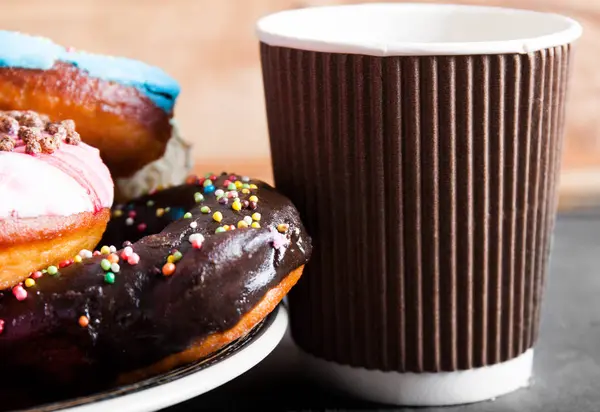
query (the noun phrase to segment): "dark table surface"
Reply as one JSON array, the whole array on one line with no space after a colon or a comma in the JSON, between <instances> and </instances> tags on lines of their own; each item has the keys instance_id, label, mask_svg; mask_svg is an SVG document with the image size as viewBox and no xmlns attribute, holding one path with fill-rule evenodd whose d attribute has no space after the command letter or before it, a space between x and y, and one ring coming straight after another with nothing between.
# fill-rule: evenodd
<instances>
[{"instance_id":1,"label":"dark table surface","mask_svg":"<svg viewBox=\"0 0 600 412\"><path fill-rule=\"evenodd\" d=\"M536 347L533 385L492 401L457 407L435 408L392 408L353 400L318 386L303 376L297 351L287 335L274 352L255 368L231 382L206 394L166 410L164 412L178 412L202 410L271 410L275 411L366 410L384 410L434 412L555 412L600 412L600 267L600 208L559 215L556 227L542 318L541 336Z\"/></svg>"}]
</instances>

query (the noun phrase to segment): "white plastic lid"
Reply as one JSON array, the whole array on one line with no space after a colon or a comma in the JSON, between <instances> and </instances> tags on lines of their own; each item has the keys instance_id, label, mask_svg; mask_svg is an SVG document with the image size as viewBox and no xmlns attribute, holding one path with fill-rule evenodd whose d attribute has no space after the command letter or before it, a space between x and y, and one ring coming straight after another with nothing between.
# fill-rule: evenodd
<instances>
[{"instance_id":1,"label":"white plastic lid","mask_svg":"<svg viewBox=\"0 0 600 412\"><path fill-rule=\"evenodd\" d=\"M404 56L493 54L526 53L571 43L581 36L582 28L575 20L560 15L525 10L477 6L399 3L372 3L366 4L318 7L290 10L269 15L258 21L257 30L260 41L269 45L321 52L358 54L377 56Z\"/></svg>"}]
</instances>

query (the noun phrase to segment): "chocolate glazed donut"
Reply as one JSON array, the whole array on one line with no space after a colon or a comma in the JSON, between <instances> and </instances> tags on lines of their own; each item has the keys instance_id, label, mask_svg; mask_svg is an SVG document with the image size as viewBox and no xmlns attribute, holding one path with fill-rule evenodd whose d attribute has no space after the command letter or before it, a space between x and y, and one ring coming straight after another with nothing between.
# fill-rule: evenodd
<instances>
[{"instance_id":1,"label":"chocolate glazed donut","mask_svg":"<svg viewBox=\"0 0 600 412\"><path fill-rule=\"evenodd\" d=\"M144 196L127 205L116 205L104 239L103 254L89 257L89 252L83 251L84 261L63 268L54 276L47 274L38 280L25 301L18 301L9 293L0 293L0 318L4 323L0 336L0 385L26 383L27 387L51 391L59 386L62 395L67 387L74 393L87 393L113 384L120 378L130 379L148 376L208 354L248 331L274 307L297 280L311 253L311 242L293 205L267 184L233 176L222 175L211 179L192 179L186 184ZM111 254L109 244L127 245ZM187 354L179 360L179 353Z\"/></svg>"}]
</instances>

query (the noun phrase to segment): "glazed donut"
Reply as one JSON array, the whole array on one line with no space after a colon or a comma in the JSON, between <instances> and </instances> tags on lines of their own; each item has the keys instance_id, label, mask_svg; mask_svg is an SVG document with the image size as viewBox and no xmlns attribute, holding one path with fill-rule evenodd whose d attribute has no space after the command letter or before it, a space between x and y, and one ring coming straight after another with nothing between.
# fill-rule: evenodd
<instances>
[{"instance_id":1,"label":"glazed donut","mask_svg":"<svg viewBox=\"0 0 600 412\"><path fill-rule=\"evenodd\" d=\"M8 31L0 31L0 110L34 110L48 116L53 121L69 118L74 120L84 142L99 149L103 159L117 183L123 185L122 191L128 196L133 189L126 178L131 178L143 168L162 158L170 141L171 147L169 155L177 160L168 162L170 166L178 162L177 169L168 173L159 166L152 168L143 176L136 176L134 187L138 188L148 180L153 184L184 183L178 180L183 172L187 173L190 166L188 145L173 130L172 123L173 109L180 90L178 83L160 69L134 60L88 53L60 46L47 39Z\"/></svg>"},{"instance_id":2,"label":"glazed donut","mask_svg":"<svg viewBox=\"0 0 600 412\"><path fill-rule=\"evenodd\" d=\"M102 236L108 222L113 201L113 184L109 171L101 161L98 150L80 142L78 134L71 120L51 124L47 118L30 111L24 112L0 112L0 289L11 288L24 280L33 272L55 265L63 264L84 248L94 247ZM26 293L22 285L14 288L15 296L24 297Z\"/></svg>"},{"instance_id":3,"label":"glazed donut","mask_svg":"<svg viewBox=\"0 0 600 412\"><path fill-rule=\"evenodd\" d=\"M18 301L8 293L0 293L0 318L4 327L0 337L0 386L22 381L37 388L59 389L62 395L66 387L77 393L87 393L117 382L130 382L206 356L248 332L274 308L299 278L312 250L311 242L292 203L265 183L233 175L223 175L199 179L193 177L185 184L146 195L128 204L115 205L103 242L111 242L99 248L101 255L89 257L90 251L82 251L83 261L64 268L53 276L46 274L30 289L36 292L24 301ZM120 246L117 252L110 244Z\"/></svg>"}]
</instances>

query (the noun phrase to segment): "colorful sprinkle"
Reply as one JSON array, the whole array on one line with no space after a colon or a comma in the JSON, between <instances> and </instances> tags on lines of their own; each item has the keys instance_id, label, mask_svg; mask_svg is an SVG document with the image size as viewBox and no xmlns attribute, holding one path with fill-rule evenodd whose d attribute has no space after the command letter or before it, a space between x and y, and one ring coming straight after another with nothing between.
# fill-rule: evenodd
<instances>
[{"instance_id":1,"label":"colorful sprinkle","mask_svg":"<svg viewBox=\"0 0 600 412\"><path fill-rule=\"evenodd\" d=\"M246 183L250 181L250 178L247 176L242 176L241 179L242 182Z\"/></svg>"},{"instance_id":2,"label":"colorful sprinkle","mask_svg":"<svg viewBox=\"0 0 600 412\"><path fill-rule=\"evenodd\" d=\"M200 249L204 241L204 236L201 234L197 234L197 233L189 236L188 241L192 244L193 248Z\"/></svg>"},{"instance_id":3,"label":"colorful sprinkle","mask_svg":"<svg viewBox=\"0 0 600 412\"><path fill-rule=\"evenodd\" d=\"M234 181L235 181L239 178L234 174L232 174L229 176L229 180Z\"/></svg>"},{"instance_id":4,"label":"colorful sprinkle","mask_svg":"<svg viewBox=\"0 0 600 412\"><path fill-rule=\"evenodd\" d=\"M93 255L94 254L90 251L86 249L84 249L79 252L79 256L82 256L80 257L88 259L91 258Z\"/></svg>"},{"instance_id":5,"label":"colorful sprinkle","mask_svg":"<svg viewBox=\"0 0 600 412\"><path fill-rule=\"evenodd\" d=\"M5 322L4 320L0 319L0 334L2 334L4 330Z\"/></svg>"},{"instance_id":6,"label":"colorful sprinkle","mask_svg":"<svg viewBox=\"0 0 600 412\"><path fill-rule=\"evenodd\" d=\"M78 321L79 325L83 328L84 328L88 327L89 323L89 318L86 316L80 316L79 320Z\"/></svg>"},{"instance_id":7,"label":"colorful sprinkle","mask_svg":"<svg viewBox=\"0 0 600 412\"><path fill-rule=\"evenodd\" d=\"M214 213L212 217L213 217L213 221L214 220L217 222L221 222L223 218L223 216L221 212L218 211Z\"/></svg>"},{"instance_id":8,"label":"colorful sprinkle","mask_svg":"<svg viewBox=\"0 0 600 412\"><path fill-rule=\"evenodd\" d=\"M237 223L237 227L240 228L248 228L249 226L249 224L243 220L241 220Z\"/></svg>"},{"instance_id":9,"label":"colorful sprinkle","mask_svg":"<svg viewBox=\"0 0 600 412\"><path fill-rule=\"evenodd\" d=\"M250 185L248 183L244 183L242 186L243 189L249 189Z\"/></svg>"},{"instance_id":10,"label":"colorful sprinkle","mask_svg":"<svg viewBox=\"0 0 600 412\"><path fill-rule=\"evenodd\" d=\"M162 268L162 272L164 276L170 276L175 272L176 266L172 263L166 263Z\"/></svg>"},{"instance_id":11,"label":"colorful sprinkle","mask_svg":"<svg viewBox=\"0 0 600 412\"><path fill-rule=\"evenodd\" d=\"M27 278L24 283L26 287L31 288L29 287L33 287L36 283L35 280L31 278Z\"/></svg>"},{"instance_id":12,"label":"colorful sprinkle","mask_svg":"<svg viewBox=\"0 0 600 412\"><path fill-rule=\"evenodd\" d=\"M76 255L73 260L74 260L75 263L81 263L83 259L80 255Z\"/></svg>"},{"instance_id":13,"label":"colorful sprinkle","mask_svg":"<svg viewBox=\"0 0 600 412\"><path fill-rule=\"evenodd\" d=\"M236 190L232 190L227 192L227 197L230 198L238 198L238 192Z\"/></svg>"},{"instance_id":14,"label":"colorful sprinkle","mask_svg":"<svg viewBox=\"0 0 600 412\"><path fill-rule=\"evenodd\" d=\"M92 256L99 256L101 255L100 251L96 250L92 253Z\"/></svg>"},{"instance_id":15,"label":"colorful sprinkle","mask_svg":"<svg viewBox=\"0 0 600 412\"><path fill-rule=\"evenodd\" d=\"M104 277L104 279L105 283L112 284L114 284L116 278L114 273L112 272L107 272Z\"/></svg>"},{"instance_id":16,"label":"colorful sprinkle","mask_svg":"<svg viewBox=\"0 0 600 412\"><path fill-rule=\"evenodd\" d=\"M120 271L120 265L117 263L112 263L110 267L110 270L115 273L119 273Z\"/></svg>"},{"instance_id":17,"label":"colorful sprinkle","mask_svg":"<svg viewBox=\"0 0 600 412\"><path fill-rule=\"evenodd\" d=\"M110 254L110 247L108 246L102 246L100 250L101 254L106 255Z\"/></svg>"},{"instance_id":18,"label":"colorful sprinkle","mask_svg":"<svg viewBox=\"0 0 600 412\"><path fill-rule=\"evenodd\" d=\"M242 191L243 194L249 194L250 192L251 191L247 188L243 188Z\"/></svg>"},{"instance_id":19,"label":"colorful sprinkle","mask_svg":"<svg viewBox=\"0 0 600 412\"><path fill-rule=\"evenodd\" d=\"M117 218L122 216L123 215L123 211L121 210L115 210L113 213L113 217L116 217Z\"/></svg>"},{"instance_id":20,"label":"colorful sprinkle","mask_svg":"<svg viewBox=\"0 0 600 412\"><path fill-rule=\"evenodd\" d=\"M192 214L190 212L186 212L183 216L184 219L187 219L192 218Z\"/></svg>"},{"instance_id":21,"label":"colorful sprinkle","mask_svg":"<svg viewBox=\"0 0 600 412\"><path fill-rule=\"evenodd\" d=\"M215 186L211 185L204 187L204 192L205 194L209 194L215 191Z\"/></svg>"},{"instance_id":22,"label":"colorful sprinkle","mask_svg":"<svg viewBox=\"0 0 600 412\"><path fill-rule=\"evenodd\" d=\"M258 213L253 213L251 217L252 217L252 220L256 221L260 221L261 219L261 214L257 212Z\"/></svg>"},{"instance_id":23,"label":"colorful sprinkle","mask_svg":"<svg viewBox=\"0 0 600 412\"><path fill-rule=\"evenodd\" d=\"M127 260L128 264L132 265L136 265L139 263L140 259L139 255L137 253L133 253Z\"/></svg>"},{"instance_id":24,"label":"colorful sprinkle","mask_svg":"<svg viewBox=\"0 0 600 412\"><path fill-rule=\"evenodd\" d=\"M251 225L251 227L256 229L260 228L260 224L257 222L253 222Z\"/></svg>"},{"instance_id":25,"label":"colorful sprinkle","mask_svg":"<svg viewBox=\"0 0 600 412\"><path fill-rule=\"evenodd\" d=\"M242 219L249 225L251 225L253 220L251 216L246 216Z\"/></svg>"},{"instance_id":26,"label":"colorful sprinkle","mask_svg":"<svg viewBox=\"0 0 600 412\"><path fill-rule=\"evenodd\" d=\"M60 262L58 267L60 268L64 268L70 266L73 262L72 260L68 259Z\"/></svg>"},{"instance_id":27,"label":"colorful sprinkle","mask_svg":"<svg viewBox=\"0 0 600 412\"><path fill-rule=\"evenodd\" d=\"M225 192L221 189L217 189L214 193L214 194L216 197L220 197L224 195Z\"/></svg>"},{"instance_id":28,"label":"colorful sprinkle","mask_svg":"<svg viewBox=\"0 0 600 412\"><path fill-rule=\"evenodd\" d=\"M254 195L253 195L251 196L250 196L248 200L251 202L258 202L258 197Z\"/></svg>"},{"instance_id":29,"label":"colorful sprinkle","mask_svg":"<svg viewBox=\"0 0 600 412\"><path fill-rule=\"evenodd\" d=\"M205 188L209 186L212 186L213 184L212 180L211 180L207 178L203 183L203 185Z\"/></svg>"},{"instance_id":30,"label":"colorful sprinkle","mask_svg":"<svg viewBox=\"0 0 600 412\"><path fill-rule=\"evenodd\" d=\"M226 188L232 183L230 180L226 179L223 183L223 187L227 187Z\"/></svg>"},{"instance_id":31,"label":"colorful sprinkle","mask_svg":"<svg viewBox=\"0 0 600 412\"><path fill-rule=\"evenodd\" d=\"M135 210L132 210L128 212L128 216L132 218L135 218L137 214Z\"/></svg>"},{"instance_id":32,"label":"colorful sprinkle","mask_svg":"<svg viewBox=\"0 0 600 412\"><path fill-rule=\"evenodd\" d=\"M194 194L194 201L197 203L199 203L203 201L204 200L204 196L201 193L197 192L195 193Z\"/></svg>"},{"instance_id":33,"label":"colorful sprinkle","mask_svg":"<svg viewBox=\"0 0 600 412\"><path fill-rule=\"evenodd\" d=\"M151 207L154 206L155 202L152 200L148 200L146 204L147 207Z\"/></svg>"},{"instance_id":34,"label":"colorful sprinkle","mask_svg":"<svg viewBox=\"0 0 600 412\"><path fill-rule=\"evenodd\" d=\"M18 301L22 301L26 299L28 294L26 290L20 285L16 285L12 290L13 294Z\"/></svg>"},{"instance_id":35,"label":"colorful sprinkle","mask_svg":"<svg viewBox=\"0 0 600 412\"><path fill-rule=\"evenodd\" d=\"M250 201L252 202L249 202L248 208L252 210L255 210L257 208L257 204L258 203Z\"/></svg>"},{"instance_id":36,"label":"colorful sprinkle","mask_svg":"<svg viewBox=\"0 0 600 412\"><path fill-rule=\"evenodd\" d=\"M194 229L197 228L197 224L198 226L197 222L193 221L195 222L191 222L190 224L190 228Z\"/></svg>"},{"instance_id":37,"label":"colorful sprinkle","mask_svg":"<svg viewBox=\"0 0 600 412\"><path fill-rule=\"evenodd\" d=\"M236 190L237 188L237 187L234 183L230 183L227 187L228 190Z\"/></svg>"},{"instance_id":38,"label":"colorful sprinkle","mask_svg":"<svg viewBox=\"0 0 600 412\"><path fill-rule=\"evenodd\" d=\"M129 226L133 225L134 221L133 218L130 217L126 219L125 224Z\"/></svg>"},{"instance_id":39,"label":"colorful sprinkle","mask_svg":"<svg viewBox=\"0 0 600 412\"><path fill-rule=\"evenodd\" d=\"M158 217L162 217L164 215L165 211L166 210L162 208L158 208L156 211L156 216Z\"/></svg>"},{"instance_id":40,"label":"colorful sprinkle","mask_svg":"<svg viewBox=\"0 0 600 412\"><path fill-rule=\"evenodd\" d=\"M126 260L133 254L133 250L130 246L126 246L121 253L121 257Z\"/></svg>"},{"instance_id":41,"label":"colorful sprinkle","mask_svg":"<svg viewBox=\"0 0 600 412\"><path fill-rule=\"evenodd\" d=\"M112 253L107 257L107 260L111 263L118 263L119 259L119 258L116 254Z\"/></svg>"},{"instance_id":42,"label":"colorful sprinkle","mask_svg":"<svg viewBox=\"0 0 600 412\"><path fill-rule=\"evenodd\" d=\"M258 189L258 186L255 184L250 184L249 187L250 189L254 190Z\"/></svg>"},{"instance_id":43,"label":"colorful sprinkle","mask_svg":"<svg viewBox=\"0 0 600 412\"><path fill-rule=\"evenodd\" d=\"M113 245L112 245L109 247L110 253L116 253L117 250L115 246Z\"/></svg>"},{"instance_id":44,"label":"colorful sprinkle","mask_svg":"<svg viewBox=\"0 0 600 412\"><path fill-rule=\"evenodd\" d=\"M182 259L183 256L181 252L179 251L175 251L172 256L174 257L175 261L176 262L177 262Z\"/></svg>"},{"instance_id":45,"label":"colorful sprinkle","mask_svg":"<svg viewBox=\"0 0 600 412\"><path fill-rule=\"evenodd\" d=\"M241 188L243 183L240 181L236 181L235 184L236 188L239 189Z\"/></svg>"},{"instance_id":46,"label":"colorful sprinkle","mask_svg":"<svg viewBox=\"0 0 600 412\"><path fill-rule=\"evenodd\" d=\"M228 198L224 196L223 196L219 198L218 199L218 203L223 205L227 205L228 203Z\"/></svg>"},{"instance_id":47,"label":"colorful sprinkle","mask_svg":"<svg viewBox=\"0 0 600 412\"><path fill-rule=\"evenodd\" d=\"M102 259L102 261L100 263L101 268L105 271L106 271L110 270L111 266L111 264L109 260L107 259Z\"/></svg>"},{"instance_id":48,"label":"colorful sprinkle","mask_svg":"<svg viewBox=\"0 0 600 412\"><path fill-rule=\"evenodd\" d=\"M55 266L52 265L47 268L47 272L48 274L53 276L57 274L58 274L58 268Z\"/></svg>"},{"instance_id":49,"label":"colorful sprinkle","mask_svg":"<svg viewBox=\"0 0 600 412\"><path fill-rule=\"evenodd\" d=\"M211 179L213 181L217 179L217 176L215 174L211 173L211 176L210 174L209 179Z\"/></svg>"},{"instance_id":50,"label":"colorful sprinkle","mask_svg":"<svg viewBox=\"0 0 600 412\"><path fill-rule=\"evenodd\" d=\"M223 227L218 227L215 231L215 233L222 233L226 231L227 230Z\"/></svg>"},{"instance_id":51,"label":"colorful sprinkle","mask_svg":"<svg viewBox=\"0 0 600 412\"><path fill-rule=\"evenodd\" d=\"M203 235L198 233L194 233L189 236L188 240L190 243L194 241L195 240L204 240L204 236Z\"/></svg>"},{"instance_id":52,"label":"colorful sprinkle","mask_svg":"<svg viewBox=\"0 0 600 412\"><path fill-rule=\"evenodd\" d=\"M169 255L167 258L167 263L174 263L175 261L175 257L173 255Z\"/></svg>"},{"instance_id":53,"label":"colorful sprinkle","mask_svg":"<svg viewBox=\"0 0 600 412\"><path fill-rule=\"evenodd\" d=\"M37 279L41 278L43 274L42 273L41 271L36 271L31 274L31 278L36 279Z\"/></svg>"},{"instance_id":54,"label":"colorful sprinkle","mask_svg":"<svg viewBox=\"0 0 600 412\"><path fill-rule=\"evenodd\" d=\"M202 213L207 214L211 212L211 209L207 206L202 206L200 210L201 210Z\"/></svg>"},{"instance_id":55,"label":"colorful sprinkle","mask_svg":"<svg viewBox=\"0 0 600 412\"><path fill-rule=\"evenodd\" d=\"M147 226L147 224L145 223L140 223L137 227L138 231L142 232L146 230Z\"/></svg>"},{"instance_id":56,"label":"colorful sprinkle","mask_svg":"<svg viewBox=\"0 0 600 412\"><path fill-rule=\"evenodd\" d=\"M186 184L191 185L191 184L195 184L198 180L197 176L193 175L191 175L186 178Z\"/></svg>"},{"instance_id":57,"label":"colorful sprinkle","mask_svg":"<svg viewBox=\"0 0 600 412\"><path fill-rule=\"evenodd\" d=\"M236 201L232 203L232 209L236 211L240 211L242 208L241 202L237 201Z\"/></svg>"},{"instance_id":58,"label":"colorful sprinkle","mask_svg":"<svg viewBox=\"0 0 600 412\"><path fill-rule=\"evenodd\" d=\"M284 223L280 224L277 227L278 232L282 233L286 233L288 231L289 227L289 225L287 224L282 224Z\"/></svg>"}]
</instances>

